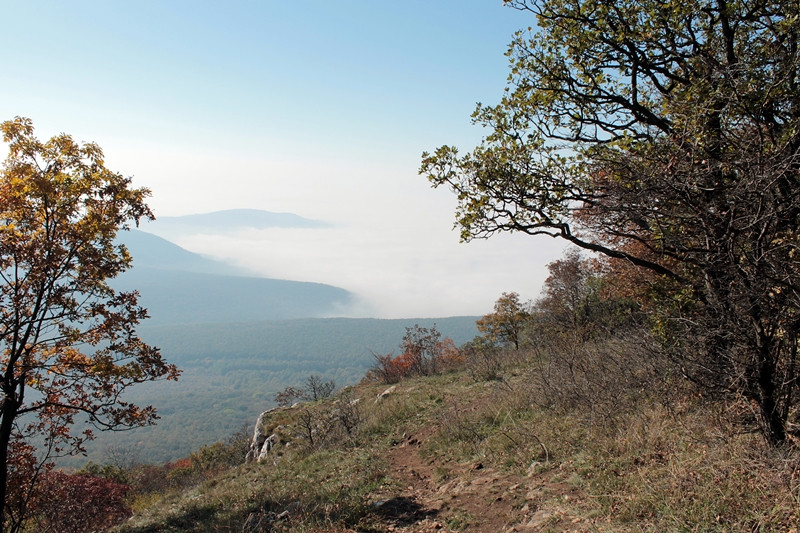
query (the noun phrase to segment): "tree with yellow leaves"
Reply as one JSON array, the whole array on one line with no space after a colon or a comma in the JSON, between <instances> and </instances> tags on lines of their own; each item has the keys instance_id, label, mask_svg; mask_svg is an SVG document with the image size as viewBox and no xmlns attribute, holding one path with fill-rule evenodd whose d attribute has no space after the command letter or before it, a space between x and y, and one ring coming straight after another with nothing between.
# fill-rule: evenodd
<instances>
[{"instance_id":1,"label":"tree with yellow leaves","mask_svg":"<svg viewBox=\"0 0 800 533\"><path fill-rule=\"evenodd\" d=\"M531 315L529 310L530 304L523 304L520 300L519 294L513 292L503 293L494 305L494 312L484 316L476 322L477 329L493 343L511 344L518 351L524 330L530 323Z\"/></svg>"},{"instance_id":2,"label":"tree with yellow leaves","mask_svg":"<svg viewBox=\"0 0 800 533\"><path fill-rule=\"evenodd\" d=\"M69 135L60 134L43 143L35 137L31 120L19 117L1 124L3 137L9 151L0 175L0 412L0 531L19 531L24 527L27 505L40 474L50 469L54 457L78 453L92 436L91 428L74 435L70 429L80 416L98 429L119 429L149 424L157 417L153 407L140 407L121 400L122 391L134 384L163 378L176 379L180 371L164 361L158 349L143 342L136 334L136 325L148 315L137 303L137 293L116 292L107 282L131 266L131 258L125 247L114 242L118 231L154 216L145 202L150 190L132 187L131 180L105 168L102 151L95 143L77 144Z\"/></svg>"}]
</instances>

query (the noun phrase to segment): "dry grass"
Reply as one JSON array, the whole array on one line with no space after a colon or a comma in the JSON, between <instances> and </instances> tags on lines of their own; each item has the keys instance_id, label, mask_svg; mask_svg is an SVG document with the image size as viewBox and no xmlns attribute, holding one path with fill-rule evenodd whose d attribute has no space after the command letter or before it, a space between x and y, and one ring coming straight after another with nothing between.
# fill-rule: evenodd
<instances>
[{"instance_id":1,"label":"dry grass","mask_svg":"<svg viewBox=\"0 0 800 533\"><path fill-rule=\"evenodd\" d=\"M164 495L119 530L124 532L187 531L384 531L372 505L377 498L396 491L396 477L385 460L389 450L408 435L424 432L433 435L419 451L431 464L433 483L454 483L462 465L479 463L521 480L520 516L537 523L541 530L628 531L793 531L800 522L800 455L795 448L769 449L757 435L740 433L721 406L703 402L683 391L667 397L646 388L617 395L600 383L593 383L595 409L586 411L583 401L566 404L545 396L536 381L542 371L519 359L508 363L489 381L476 381L468 370L401 382L393 394L375 401L386 386L366 384L350 390L348 401L359 398L359 426L348 438L332 439L323 447L309 448L300 439L284 449L278 463L236 467L185 492ZM471 518L480 513L454 510L442 518L451 529L469 530ZM308 406L321 414L332 410L331 399ZM292 426L294 414L284 413L281 423ZM510 488L493 486L490 490L502 492ZM548 386L556 386L551 372ZM487 492L487 513L491 501Z\"/></svg>"}]
</instances>

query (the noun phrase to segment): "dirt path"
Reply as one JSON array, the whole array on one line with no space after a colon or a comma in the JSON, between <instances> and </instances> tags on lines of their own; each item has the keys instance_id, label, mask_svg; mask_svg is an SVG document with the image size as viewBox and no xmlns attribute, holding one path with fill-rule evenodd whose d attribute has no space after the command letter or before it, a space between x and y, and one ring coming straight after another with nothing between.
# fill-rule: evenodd
<instances>
[{"instance_id":1,"label":"dirt path","mask_svg":"<svg viewBox=\"0 0 800 533\"><path fill-rule=\"evenodd\" d=\"M423 458L419 450L435 431L427 426L419 433L407 436L389 451L390 475L401 484L400 493L380 504L380 513L385 519L388 531L408 533L474 531L498 532L517 531L513 526L525 518L525 490L521 479L485 467L481 464L440 464L434 460Z\"/></svg>"},{"instance_id":2,"label":"dirt path","mask_svg":"<svg viewBox=\"0 0 800 533\"><path fill-rule=\"evenodd\" d=\"M389 495L376 506L387 531L402 533L455 532L471 533L476 532L499 533L549 531L590 532L603 531L603 528L568 513L562 508L569 499L585 497L570 485L558 479L562 477L558 472L520 476L505 473L479 463L467 464L442 463L421 456L420 450L436 430L430 426L413 435L408 435L389 451L390 476L400 484L399 492Z\"/></svg>"}]
</instances>

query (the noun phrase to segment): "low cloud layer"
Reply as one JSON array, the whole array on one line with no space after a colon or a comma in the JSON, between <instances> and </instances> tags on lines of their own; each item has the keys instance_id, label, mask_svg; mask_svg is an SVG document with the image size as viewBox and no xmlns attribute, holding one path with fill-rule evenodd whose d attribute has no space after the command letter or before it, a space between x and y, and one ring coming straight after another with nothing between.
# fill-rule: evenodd
<instances>
[{"instance_id":1,"label":"low cloud layer","mask_svg":"<svg viewBox=\"0 0 800 533\"><path fill-rule=\"evenodd\" d=\"M525 299L536 297L546 276L546 264L560 256L563 245L553 239L520 235L500 235L488 240L459 243L456 233L447 229L439 230L407 223L403 225L379 224L360 226L339 226L317 229L247 229L222 235L203 233L171 235L156 231L184 248L238 265L258 275L275 278L325 283L339 286L356 294L362 303L356 308L341 311L345 315L387 318L481 315L491 311L492 304L502 292L516 291Z\"/></svg>"}]
</instances>

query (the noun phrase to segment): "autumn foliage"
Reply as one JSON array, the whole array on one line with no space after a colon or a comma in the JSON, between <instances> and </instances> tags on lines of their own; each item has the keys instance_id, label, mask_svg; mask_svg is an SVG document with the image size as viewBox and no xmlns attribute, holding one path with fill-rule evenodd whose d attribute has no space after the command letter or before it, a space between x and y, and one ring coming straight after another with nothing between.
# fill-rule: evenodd
<instances>
[{"instance_id":1,"label":"autumn foliage","mask_svg":"<svg viewBox=\"0 0 800 533\"><path fill-rule=\"evenodd\" d=\"M147 381L178 378L178 368L163 361L158 348L148 345L137 335L136 327L148 314L138 304L137 292L116 292L107 282L129 268L133 260L125 247L115 241L118 232L153 216L145 201L150 191L132 186L131 179L106 169L102 151L95 143L77 144L69 135L60 134L44 142L35 137L31 120L20 118L2 123L3 139L10 150L0 173L0 432L0 531L21 531L25 526L26 513L36 492L36 482L43 477L52 458L82 452L84 442L94 436L89 429L73 431L74 423L83 418L98 430L150 425L157 417L153 407L132 405L120 399L126 388ZM31 449L35 438L39 449Z\"/></svg>"},{"instance_id":2,"label":"autumn foliage","mask_svg":"<svg viewBox=\"0 0 800 533\"><path fill-rule=\"evenodd\" d=\"M512 345L514 349L519 350L524 330L529 324L531 317L529 309L530 305L522 303L517 292L504 293L494 304L494 312L486 315L477 321L476 325L479 331L492 343L508 344Z\"/></svg>"},{"instance_id":3,"label":"autumn foliage","mask_svg":"<svg viewBox=\"0 0 800 533\"><path fill-rule=\"evenodd\" d=\"M35 498L29 511L36 526L36 530L41 532L80 533L105 530L127 518L132 513L125 498L129 488L125 485L102 477L85 474L68 474L57 470L44 475L38 485Z\"/></svg>"},{"instance_id":4,"label":"autumn foliage","mask_svg":"<svg viewBox=\"0 0 800 533\"><path fill-rule=\"evenodd\" d=\"M402 353L396 357L393 353L385 354L374 354L375 363L367 374L367 378L387 383L395 383L407 377L429 375L438 373L463 363L463 357L451 338L441 339L441 334L434 324L431 328L426 328L416 325L407 328L401 344Z\"/></svg>"}]
</instances>

